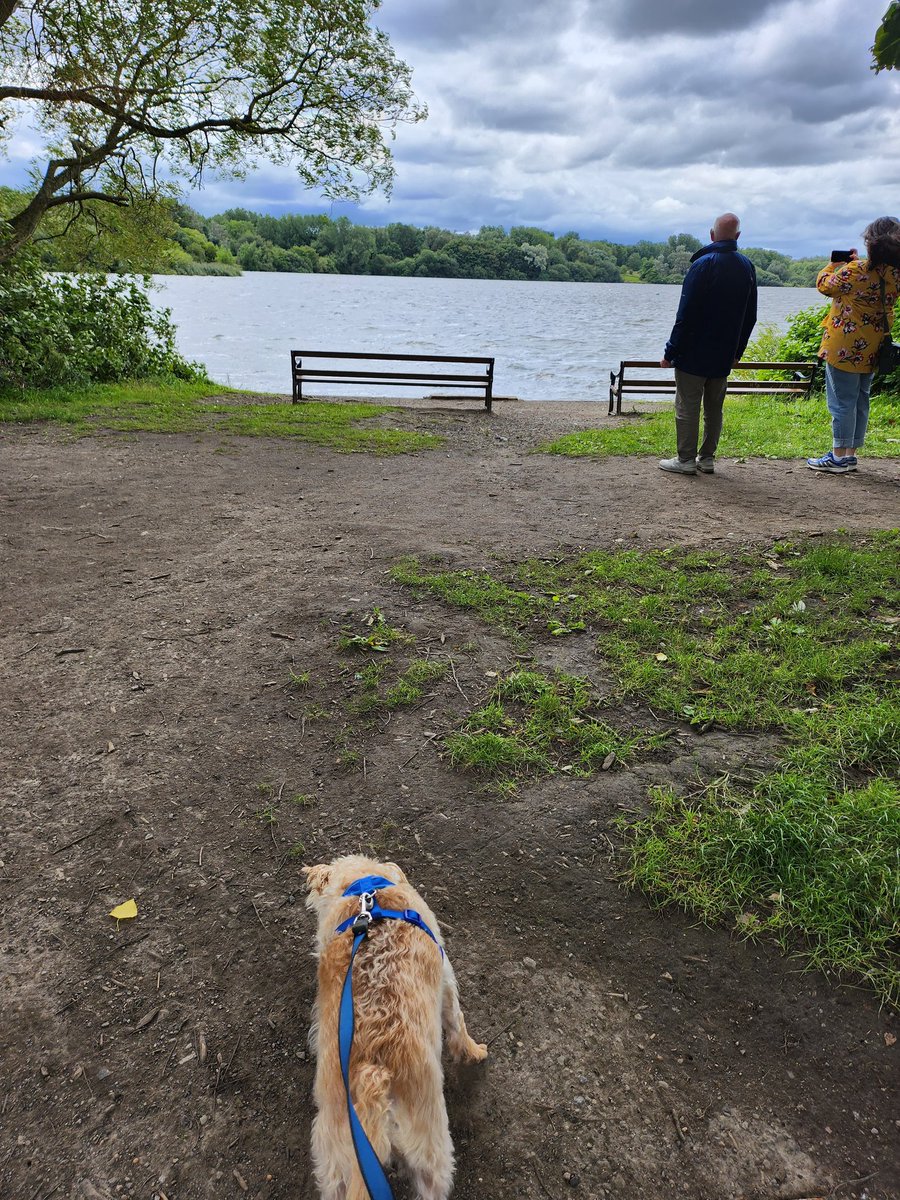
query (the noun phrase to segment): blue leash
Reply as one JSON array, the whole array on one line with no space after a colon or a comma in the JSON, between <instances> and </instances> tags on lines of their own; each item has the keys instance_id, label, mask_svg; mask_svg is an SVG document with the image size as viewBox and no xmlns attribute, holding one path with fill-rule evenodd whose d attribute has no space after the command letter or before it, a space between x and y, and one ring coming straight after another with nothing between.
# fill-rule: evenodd
<instances>
[{"instance_id":1,"label":"blue leash","mask_svg":"<svg viewBox=\"0 0 900 1200\"><path fill-rule=\"evenodd\" d=\"M376 876L368 876L354 882L342 896L360 896L360 912L341 923L334 932L341 933L352 928L354 939L341 996L339 1015L339 1056L347 1099L348 1115L352 1140L360 1170L371 1200L393 1200L393 1193L381 1163L368 1138L352 1103L349 1078L349 1064L354 1032L354 1019L352 977L353 961L360 946L367 936L372 921L382 919L400 919L417 926L426 932L438 946L443 958L443 949L430 929L417 912L409 909L399 910L383 909L375 903L374 892L394 885L392 881Z\"/></svg>"}]
</instances>

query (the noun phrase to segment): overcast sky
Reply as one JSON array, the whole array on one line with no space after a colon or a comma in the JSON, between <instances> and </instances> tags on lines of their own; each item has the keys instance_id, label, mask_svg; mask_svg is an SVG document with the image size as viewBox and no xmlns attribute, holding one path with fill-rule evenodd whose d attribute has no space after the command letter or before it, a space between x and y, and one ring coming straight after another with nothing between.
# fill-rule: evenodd
<instances>
[{"instance_id":1,"label":"overcast sky","mask_svg":"<svg viewBox=\"0 0 900 1200\"><path fill-rule=\"evenodd\" d=\"M776 248L794 256L858 244L860 230L875 216L900 213L900 72L871 72L869 50L887 0L504 0L385 0L376 20L412 68L415 92L430 108L427 122L399 128L393 147L397 174L392 197L373 196L361 206L331 205L302 190L288 171L265 168L238 182L212 181L187 201L207 214L235 205L272 212L322 211L375 225L395 221L474 231L484 224L523 224L628 242L686 231L704 239L715 214L731 208L742 217L744 244Z\"/></svg>"}]
</instances>

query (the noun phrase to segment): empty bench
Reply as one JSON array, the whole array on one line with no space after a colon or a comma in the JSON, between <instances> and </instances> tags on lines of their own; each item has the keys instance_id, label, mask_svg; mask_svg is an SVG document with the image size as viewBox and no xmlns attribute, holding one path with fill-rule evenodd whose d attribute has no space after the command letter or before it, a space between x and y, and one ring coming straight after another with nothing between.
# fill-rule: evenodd
<instances>
[{"instance_id":1,"label":"empty bench","mask_svg":"<svg viewBox=\"0 0 900 1200\"><path fill-rule=\"evenodd\" d=\"M303 390L304 384L350 385L375 384L386 386L438 387L473 390L480 395L465 398L483 398L486 410L491 411L494 364L494 357L466 357L439 355L381 354L353 352L297 351L291 350L292 402L296 403L304 399ZM429 366L440 363L441 369L424 370L422 366Z\"/></svg>"},{"instance_id":2,"label":"empty bench","mask_svg":"<svg viewBox=\"0 0 900 1200\"><path fill-rule=\"evenodd\" d=\"M797 396L808 396L815 383L820 360L801 362L771 362L743 361L732 370L739 372L754 371L769 371L790 372L790 378L771 380L728 379L727 395L758 393ZM621 413L622 395L628 393L655 396L676 395L674 378L647 377L650 371L671 371L673 368L662 368L659 361L625 360L620 362L619 372L610 371L609 415Z\"/></svg>"}]
</instances>

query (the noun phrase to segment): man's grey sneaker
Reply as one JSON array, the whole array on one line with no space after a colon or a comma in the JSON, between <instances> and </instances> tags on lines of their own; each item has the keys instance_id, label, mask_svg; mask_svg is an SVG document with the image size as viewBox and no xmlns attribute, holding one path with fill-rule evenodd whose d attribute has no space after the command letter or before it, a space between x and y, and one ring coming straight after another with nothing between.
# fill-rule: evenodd
<instances>
[{"instance_id":1,"label":"man's grey sneaker","mask_svg":"<svg viewBox=\"0 0 900 1200\"><path fill-rule=\"evenodd\" d=\"M658 466L663 470L668 472L689 475L696 475L696 469L694 461L683 461L676 457L675 458L660 460Z\"/></svg>"},{"instance_id":2,"label":"man's grey sneaker","mask_svg":"<svg viewBox=\"0 0 900 1200\"><path fill-rule=\"evenodd\" d=\"M856 456L836 457L832 450L820 457L807 459L807 466L813 470L828 473L843 474L857 469L858 461Z\"/></svg>"},{"instance_id":3,"label":"man's grey sneaker","mask_svg":"<svg viewBox=\"0 0 900 1200\"><path fill-rule=\"evenodd\" d=\"M698 457L696 461L696 469L702 473L712 474L715 470L715 460L711 457Z\"/></svg>"}]
</instances>

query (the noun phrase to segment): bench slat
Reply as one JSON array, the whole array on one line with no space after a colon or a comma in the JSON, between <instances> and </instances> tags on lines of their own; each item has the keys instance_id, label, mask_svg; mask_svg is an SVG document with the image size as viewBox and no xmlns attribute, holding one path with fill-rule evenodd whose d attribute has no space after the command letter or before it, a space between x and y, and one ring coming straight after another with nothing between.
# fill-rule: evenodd
<instances>
[{"instance_id":1,"label":"bench slat","mask_svg":"<svg viewBox=\"0 0 900 1200\"><path fill-rule=\"evenodd\" d=\"M819 363L808 361L781 362L769 361L750 361L742 360L738 365L732 368L733 371L756 370L762 369L777 370L797 370L818 368ZM674 368L661 368L659 360L620 360L620 367L654 367L661 370L671 370Z\"/></svg>"},{"instance_id":2,"label":"bench slat","mask_svg":"<svg viewBox=\"0 0 900 1200\"><path fill-rule=\"evenodd\" d=\"M759 380L736 380L733 384L729 381L727 391L732 393L737 387L753 390L770 391L777 388L806 393L808 386L806 381L775 380L771 381ZM622 391L637 390L654 390L670 392L674 392L674 383L670 381L663 381L636 379L622 381Z\"/></svg>"},{"instance_id":3,"label":"bench slat","mask_svg":"<svg viewBox=\"0 0 900 1200\"><path fill-rule=\"evenodd\" d=\"M402 372L373 371L345 371L314 368L304 368L294 373L305 379L313 378L323 383L330 379L363 380L374 380L381 379L397 381L401 379L412 381L442 382L447 381L463 381L480 387L484 386L486 377L482 375L474 375Z\"/></svg>"},{"instance_id":4,"label":"bench slat","mask_svg":"<svg viewBox=\"0 0 900 1200\"><path fill-rule=\"evenodd\" d=\"M493 366L494 359L489 357L434 355L390 354L379 354L367 352L342 352L308 351L293 350L291 353L292 359L313 358L351 359L393 361L445 362L462 363L477 363Z\"/></svg>"}]
</instances>

